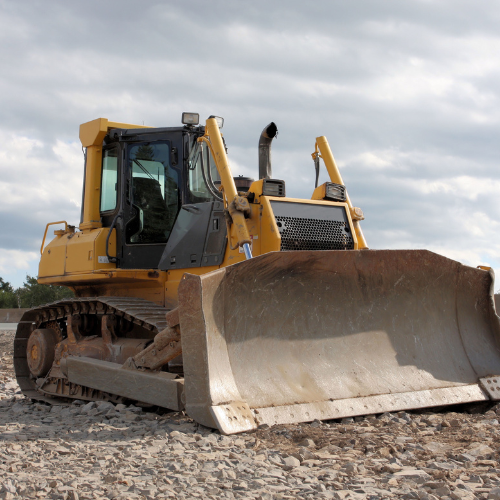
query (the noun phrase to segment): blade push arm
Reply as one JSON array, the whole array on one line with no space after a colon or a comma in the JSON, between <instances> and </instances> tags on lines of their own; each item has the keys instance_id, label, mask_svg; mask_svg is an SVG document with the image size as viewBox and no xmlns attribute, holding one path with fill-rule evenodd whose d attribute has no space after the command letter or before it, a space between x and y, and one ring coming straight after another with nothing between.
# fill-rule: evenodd
<instances>
[{"instance_id":1,"label":"blade push arm","mask_svg":"<svg viewBox=\"0 0 500 500\"><path fill-rule=\"evenodd\" d=\"M246 259L252 258L250 246L251 240L245 220L245 212L249 212L250 207L247 199L238 195L232 174L229 165L225 149L217 122L215 118L209 118L206 122L206 131L205 136L199 139L208 142L207 135L210 141L209 144L213 153L217 169L221 178L221 182L229 213L231 216L235 229L238 242L238 246L243 247Z\"/></svg>"},{"instance_id":2,"label":"blade push arm","mask_svg":"<svg viewBox=\"0 0 500 500\"><path fill-rule=\"evenodd\" d=\"M316 138L316 144L322 157L330 177L331 181L337 184L344 185L344 183L328 142L325 136ZM359 249L367 249L368 247L358 220L356 220L353 215L353 223L356 234ZM352 204L348 194L346 193L346 201L352 214L355 209Z\"/></svg>"}]
</instances>

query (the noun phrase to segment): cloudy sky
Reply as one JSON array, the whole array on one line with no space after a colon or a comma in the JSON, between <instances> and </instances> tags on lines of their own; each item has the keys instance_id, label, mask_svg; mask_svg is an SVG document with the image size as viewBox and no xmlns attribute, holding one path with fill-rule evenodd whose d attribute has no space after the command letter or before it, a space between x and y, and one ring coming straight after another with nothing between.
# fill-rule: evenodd
<instances>
[{"instance_id":1,"label":"cloudy sky","mask_svg":"<svg viewBox=\"0 0 500 500\"><path fill-rule=\"evenodd\" d=\"M47 222L64 219L73 224L79 223L83 167L83 157L78 136L79 124L97 118L156 126L179 126L182 111L198 111L203 119L214 113L225 118L224 132L234 173L257 176L257 145L260 132L269 121L276 121L280 135L273 145L273 177L286 179L288 195L310 197L314 184L314 168L311 157L316 136L327 135L354 204L365 210L364 232L370 248L427 248L470 265L491 265L500 273L500 139L500 2L493 0L379 0L259 1L157 1L137 2L0 0L0 276L19 287L27 274L36 276L42 235Z\"/></svg>"}]
</instances>

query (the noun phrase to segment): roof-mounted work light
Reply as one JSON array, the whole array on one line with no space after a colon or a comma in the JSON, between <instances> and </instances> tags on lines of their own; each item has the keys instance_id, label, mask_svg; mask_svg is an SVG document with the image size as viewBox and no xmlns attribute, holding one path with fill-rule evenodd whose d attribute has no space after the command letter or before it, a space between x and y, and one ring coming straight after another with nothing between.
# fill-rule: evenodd
<instances>
[{"instance_id":1,"label":"roof-mounted work light","mask_svg":"<svg viewBox=\"0 0 500 500\"><path fill-rule=\"evenodd\" d=\"M199 124L199 115L200 114L196 113L183 112L182 115L182 123L186 125L189 125L194 126Z\"/></svg>"}]
</instances>

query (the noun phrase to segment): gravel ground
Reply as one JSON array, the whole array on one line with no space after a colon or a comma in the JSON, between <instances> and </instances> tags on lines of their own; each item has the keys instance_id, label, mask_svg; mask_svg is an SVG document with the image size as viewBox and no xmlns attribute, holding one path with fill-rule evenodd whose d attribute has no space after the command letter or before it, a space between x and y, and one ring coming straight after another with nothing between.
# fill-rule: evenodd
<instances>
[{"instance_id":1,"label":"gravel ground","mask_svg":"<svg viewBox=\"0 0 500 500\"><path fill-rule=\"evenodd\" d=\"M0 332L0 450L1 498L108 499L219 498L263 499L376 499L393 498L416 499L500 499L500 466L498 462L500 409L478 408L455 408L455 411L385 414L371 417L263 428L253 433L225 436L198 425L182 413L160 414L133 406L79 402L64 406L50 406L24 399L15 381L11 359L13 332Z\"/></svg>"}]
</instances>

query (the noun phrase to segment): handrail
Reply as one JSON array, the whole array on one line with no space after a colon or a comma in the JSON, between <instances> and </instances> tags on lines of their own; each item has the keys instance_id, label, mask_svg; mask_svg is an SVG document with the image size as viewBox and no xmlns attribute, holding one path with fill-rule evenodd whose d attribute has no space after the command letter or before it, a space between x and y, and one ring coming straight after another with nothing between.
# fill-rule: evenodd
<instances>
[{"instance_id":1,"label":"handrail","mask_svg":"<svg viewBox=\"0 0 500 500\"><path fill-rule=\"evenodd\" d=\"M109 242L110 236L112 232L115 228L116 223L118 219L123 217L122 213L120 211L114 218L111 225L108 233L106 239L106 258L107 256L109 262L113 263L117 263L118 260L116 255L114 258L109 255Z\"/></svg>"},{"instance_id":2,"label":"handrail","mask_svg":"<svg viewBox=\"0 0 500 500\"><path fill-rule=\"evenodd\" d=\"M44 245L48 229L50 225L63 224L65 224L65 232L67 231L68 225L66 221L58 221L56 222L52 222L47 224L46 227L43 238L40 250L42 256L43 254Z\"/></svg>"}]
</instances>

